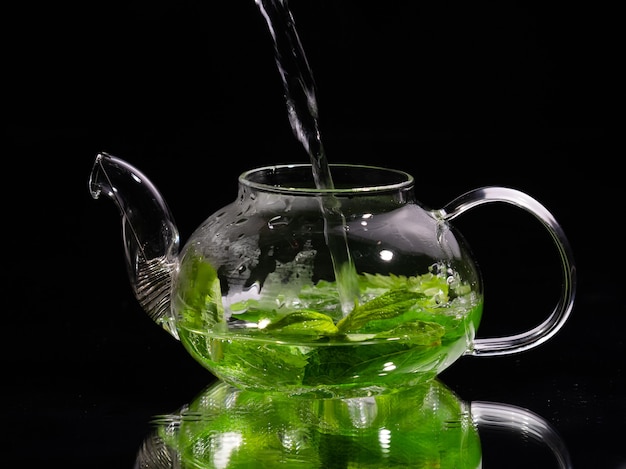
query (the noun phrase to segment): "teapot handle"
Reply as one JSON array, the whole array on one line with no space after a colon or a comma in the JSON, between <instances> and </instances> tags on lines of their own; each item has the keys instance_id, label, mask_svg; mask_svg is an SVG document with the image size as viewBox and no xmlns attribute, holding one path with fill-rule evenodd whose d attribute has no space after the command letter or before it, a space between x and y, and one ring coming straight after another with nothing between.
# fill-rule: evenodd
<instances>
[{"instance_id":1,"label":"teapot handle","mask_svg":"<svg viewBox=\"0 0 626 469\"><path fill-rule=\"evenodd\" d=\"M491 356L512 354L533 348L545 342L557 333L563 326L567 320L572 310L575 296L576 280L576 270L570 245L561 227L550 212L540 203L526 193L511 188L501 187L484 187L469 191L450 202L442 209L440 213L446 221L450 221L469 209L489 202L502 202L514 205L528 212L537 218L548 231L557 247L560 257L562 269L562 287L560 299L551 314L540 324L531 330L515 335L491 338L476 338L466 354L478 356Z\"/></svg>"}]
</instances>

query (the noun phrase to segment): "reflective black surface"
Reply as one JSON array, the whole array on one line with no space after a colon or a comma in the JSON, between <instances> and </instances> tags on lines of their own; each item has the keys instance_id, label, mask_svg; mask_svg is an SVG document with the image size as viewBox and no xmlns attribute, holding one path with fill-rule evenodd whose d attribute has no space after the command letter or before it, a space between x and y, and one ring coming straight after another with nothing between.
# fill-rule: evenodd
<instances>
[{"instance_id":1,"label":"reflective black surface","mask_svg":"<svg viewBox=\"0 0 626 469\"><path fill-rule=\"evenodd\" d=\"M193 1L175 5L166 2L100 6L16 5L6 16L16 27L6 54L3 214L5 315L2 359L4 414L3 461L11 467L62 467L131 468L157 414L171 413L192 400L215 379L140 310L131 293L124 268L119 216L112 205L91 199L86 181L96 152L107 151L131 161L149 175L169 202L183 240L210 214L235 198L237 174L254 166L307 160L289 127L267 32L252 0L215 5ZM617 93L611 78L611 31L608 12L555 5L412 6L410 14L380 6L376 14L355 2L318 2L293 8L318 86L322 134L330 161L384 165L407 171L416 177L418 199L437 209L470 188L494 184L515 187L535 197L553 212L571 242L578 270L577 301L569 322L556 337L535 349L509 358L462 358L442 374L441 381L465 401L492 401L520 407L540 415L555 428L570 452L574 468L626 468L623 439L626 416L626 325L623 289L624 242L620 227L624 184L616 166L616 136L608 114ZM473 249L485 278L486 307L479 335L494 335L533 325L550 311L558 294L559 274L551 241L537 221L507 206L480 208L455 222ZM484 467L558 467L533 441L486 434L482 435Z\"/></svg>"},{"instance_id":2,"label":"reflective black surface","mask_svg":"<svg viewBox=\"0 0 626 469\"><path fill-rule=\"evenodd\" d=\"M538 465L546 463L561 468L573 467L568 448L550 423L537 414L522 408L501 403L481 401L465 402L439 380L433 379L400 392L380 396L343 399L299 399L276 393L259 393L242 391L220 382L207 387L192 401L173 413L156 416L153 420L153 430L145 439L137 456L136 467L146 469L162 469L178 467L181 462L191 467L431 467L456 469L481 467L483 448L490 450L497 441L493 436L518 442L527 464Z\"/></svg>"}]
</instances>

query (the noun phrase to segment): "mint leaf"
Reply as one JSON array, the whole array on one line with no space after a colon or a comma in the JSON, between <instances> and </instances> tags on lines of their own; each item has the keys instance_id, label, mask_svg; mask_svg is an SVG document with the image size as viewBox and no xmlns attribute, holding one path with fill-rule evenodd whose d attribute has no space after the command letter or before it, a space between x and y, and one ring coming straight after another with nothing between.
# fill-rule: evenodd
<instances>
[{"instance_id":1,"label":"mint leaf","mask_svg":"<svg viewBox=\"0 0 626 469\"><path fill-rule=\"evenodd\" d=\"M222 302L221 287L217 272L210 263L206 262L202 257L193 256L184 262L181 267L178 282L181 288L178 294L183 303L186 314L184 319L188 324L203 328L203 320L210 324L222 323L224 316L224 310Z\"/></svg>"},{"instance_id":2,"label":"mint leaf","mask_svg":"<svg viewBox=\"0 0 626 469\"><path fill-rule=\"evenodd\" d=\"M407 341L412 344L417 345L432 346L441 344L441 339L445 333L445 328L438 323L425 321L413 321L404 323L390 330L376 334L375 338L398 338Z\"/></svg>"},{"instance_id":3,"label":"mint leaf","mask_svg":"<svg viewBox=\"0 0 626 469\"><path fill-rule=\"evenodd\" d=\"M360 329L370 321L393 318L404 313L418 301L424 297L423 293L409 291L405 289L396 289L387 292L362 305L358 305L345 317L337 323L337 327L340 333L354 332Z\"/></svg>"},{"instance_id":4,"label":"mint leaf","mask_svg":"<svg viewBox=\"0 0 626 469\"><path fill-rule=\"evenodd\" d=\"M289 334L326 335L336 335L338 331L337 327L329 316L325 314L313 311L299 311L291 313L272 323L263 329L267 331L278 331Z\"/></svg>"}]
</instances>

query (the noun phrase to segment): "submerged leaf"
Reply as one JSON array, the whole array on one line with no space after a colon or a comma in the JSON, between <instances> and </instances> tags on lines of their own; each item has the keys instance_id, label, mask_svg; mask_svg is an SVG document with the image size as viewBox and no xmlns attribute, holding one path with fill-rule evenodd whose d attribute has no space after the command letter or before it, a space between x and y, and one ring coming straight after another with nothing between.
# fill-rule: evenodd
<instances>
[{"instance_id":1,"label":"submerged leaf","mask_svg":"<svg viewBox=\"0 0 626 469\"><path fill-rule=\"evenodd\" d=\"M298 311L293 313L288 314L277 321L267 325L263 330L272 331L280 331L281 333L311 335L334 335L338 333L337 327L329 316L325 314L313 311Z\"/></svg>"},{"instance_id":2,"label":"submerged leaf","mask_svg":"<svg viewBox=\"0 0 626 469\"><path fill-rule=\"evenodd\" d=\"M396 289L387 292L362 305L357 305L352 312L342 319L337 325L340 332L356 331L372 320L377 320L393 318L405 312L414 305L420 299L424 298L424 294L403 289Z\"/></svg>"},{"instance_id":3,"label":"submerged leaf","mask_svg":"<svg viewBox=\"0 0 626 469\"><path fill-rule=\"evenodd\" d=\"M179 283L182 287L180 288L179 295L180 299L185 303L187 315L186 320L189 322L196 322L199 328L203 320L210 324L219 323L223 321L224 311L220 283L217 272L210 263L200 257L194 257L189 261L184 262L180 272Z\"/></svg>"},{"instance_id":4,"label":"submerged leaf","mask_svg":"<svg viewBox=\"0 0 626 469\"><path fill-rule=\"evenodd\" d=\"M397 338L403 340L407 340L411 343L416 345L431 346L440 344L442 338L445 333L445 328L441 325L437 323L428 321L422 321L418 320L401 324L393 329L376 334L376 338Z\"/></svg>"}]
</instances>

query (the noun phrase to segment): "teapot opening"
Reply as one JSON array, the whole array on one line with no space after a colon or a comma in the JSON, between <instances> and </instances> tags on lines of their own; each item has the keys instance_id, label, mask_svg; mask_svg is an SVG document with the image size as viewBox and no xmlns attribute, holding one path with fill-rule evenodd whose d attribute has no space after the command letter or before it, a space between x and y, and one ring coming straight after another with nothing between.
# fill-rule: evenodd
<instances>
[{"instance_id":1,"label":"teapot opening","mask_svg":"<svg viewBox=\"0 0 626 469\"><path fill-rule=\"evenodd\" d=\"M317 187L312 176L312 164L296 164L294 165L283 165L269 166L253 169L242 173L239 178L239 182L246 186L266 191L289 192L309 192L313 191L317 194L326 193L357 192L372 192L395 191L412 188L414 180L411 175L403 171L373 166L341 164L330 164L333 176L334 188L322 189Z\"/></svg>"}]
</instances>

